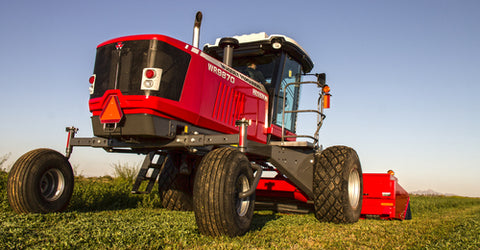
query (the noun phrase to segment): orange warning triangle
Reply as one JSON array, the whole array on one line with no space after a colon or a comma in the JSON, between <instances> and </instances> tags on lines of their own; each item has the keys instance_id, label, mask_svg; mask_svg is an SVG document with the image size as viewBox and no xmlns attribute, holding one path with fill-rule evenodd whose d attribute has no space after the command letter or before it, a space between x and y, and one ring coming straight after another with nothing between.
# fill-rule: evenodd
<instances>
[{"instance_id":1,"label":"orange warning triangle","mask_svg":"<svg viewBox=\"0 0 480 250\"><path fill-rule=\"evenodd\" d=\"M117 96L113 95L114 96L110 96L105 106L104 107L102 112L100 116L100 122L103 123L119 123L123 116L123 113L120 107L120 104Z\"/></svg>"}]
</instances>

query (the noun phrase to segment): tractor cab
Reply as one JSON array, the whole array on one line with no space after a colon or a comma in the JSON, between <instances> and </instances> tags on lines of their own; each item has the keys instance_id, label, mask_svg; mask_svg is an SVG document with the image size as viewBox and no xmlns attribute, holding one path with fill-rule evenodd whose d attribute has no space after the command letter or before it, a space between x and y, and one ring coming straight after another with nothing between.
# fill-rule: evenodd
<instances>
[{"instance_id":1,"label":"tractor cab","mask_svg":"<svg viewBox=\"0 0 480 250\"><path fill-rule=\"evenodd\" d=\"M313 67L313 63L308 55L299 44L292 39L282 35L274 35L268 36L265 32L247 35L233 36L239 42L233 45L233 57L231 65L235 69L256 81L263 84L267 90L269 95L269 111L268 124L274 124L282 128L282 119L284 122L284 128L292 133L295 133L297 113L291 112L298 109L300 86L295 84L289 85L289 83L300 82L302 75L311 71ZM222 45L222 39L218 38L214 45L206 44L203 51L213 57L220 60L224 59L224 49ZM285 112L281 112L285 103Z\"/></svg>"}]
</instances>

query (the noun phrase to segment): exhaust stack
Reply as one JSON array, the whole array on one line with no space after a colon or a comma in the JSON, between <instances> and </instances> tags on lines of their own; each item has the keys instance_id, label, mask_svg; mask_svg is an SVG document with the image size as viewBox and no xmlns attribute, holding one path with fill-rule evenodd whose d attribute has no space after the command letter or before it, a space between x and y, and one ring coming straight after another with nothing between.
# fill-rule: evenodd
<instances>
[{"instance_id":1,"label":"exhaust stack","mask_svg":"<svg viewBox=\"0 0 480 250\"><path fill-rule=\"evenodd\" d=\"M203 16L201 11L198 11L196 14L195 18L193 34L193 38L192 45L197 48L199 47L200 29L202 18Z\"/></svg>"},{"instance_id":2,"label":"exhaust stack","mask_svg":"<svg viewBox=\"0 0 480 250\"><path fill-rule=\"evenodd\" d=\"M234 49L239 47L239 42L237 39L229 37L225 37L227 38L222 38L219 42L219 46L224 49L223 59L223 63L224 63L229 66L232 66L233 56L233 51Z\"/></svg>"}]
</instances>

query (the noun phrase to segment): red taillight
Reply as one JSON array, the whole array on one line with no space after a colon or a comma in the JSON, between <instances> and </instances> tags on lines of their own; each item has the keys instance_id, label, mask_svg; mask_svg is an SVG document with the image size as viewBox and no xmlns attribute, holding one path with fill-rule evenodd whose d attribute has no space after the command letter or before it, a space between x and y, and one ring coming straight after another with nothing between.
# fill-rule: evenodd
<instances>
[{"instance_id":1,"label":"red taillight","mask_svg":"<svg viewBox=\"0 0 480 250\"><path fill-rule=\"evenodd\" d=\"M151 78L155 77L155 71L151 69L149 69L145 71L145 75L147 78Z\"/></svg>"},{"instance_id":2,"label":"red taillight","mask_svg":"<svg viewBox=\"0 0 480 250\"><path fill-rule=\"evenodd\" d=\"M140 90L158 91L159 89L162 73L162 69L160 68L144 68L142 72L142 76L141 85Z\"/></svg>"},{"instance_id":3,"label":"red taillight","mask_svg":"<svg viewBox=\"0 0 480 250\"><path fill-rule=\"evenodd\" d=\"M89 84L90 82L89 90L91 96L94 92L96 78L96 74L94 74L89 78Z\"/></svg>"}]
</instances>

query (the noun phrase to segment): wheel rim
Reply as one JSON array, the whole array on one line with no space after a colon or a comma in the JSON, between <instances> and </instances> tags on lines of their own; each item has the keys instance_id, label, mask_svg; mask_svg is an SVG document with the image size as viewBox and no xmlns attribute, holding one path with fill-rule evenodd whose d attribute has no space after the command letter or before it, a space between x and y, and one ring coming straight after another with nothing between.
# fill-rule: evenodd
<instances>
[{"instance_id":1,"label":"wheel rim","mask_svg":"<svg viewBox=\"0 0 480 250\"><path fill-rule=\"evenodd\" d=\"M352 208L356 208L359 204L360 198L360 193L361 187L360 176L357 170L353 169L350 173L348 183L348 193L350 204Z\"/></svg>"},{"instance_id":2,"label":"wheel rim","mask_svg":"<svg viewBox=\"0 0 480 250\"><path fill-rule=\"evenodd\" d=\"M53 201L58 199L62 194L64 190L65 186L65 179L61 171L57 169L51 169L49 170L43 174L40 180L40 188L42 197L49 201Z\"/></svg>"},{"instance_id":3,"label":"wheel rim","mask_svg":"<svg viewBox=\"0 0 480 250\"><path fill-rule=\"evenodd\" d=\"M237 198L236 207L237 213L240 216L245 216L247 213L249 208L250 202L250 197L245 197L247 198ZM237 180L236 191L237 189L237 197L239 193L248 191L250 187L248 179L245 175L241 175Z\"/></svg>"}]
</instances>

